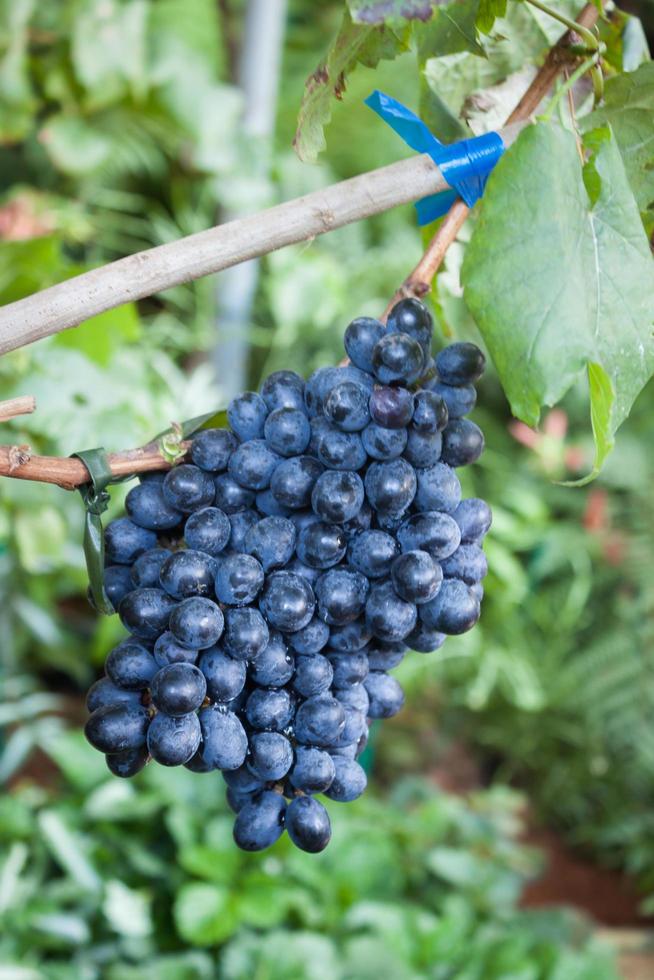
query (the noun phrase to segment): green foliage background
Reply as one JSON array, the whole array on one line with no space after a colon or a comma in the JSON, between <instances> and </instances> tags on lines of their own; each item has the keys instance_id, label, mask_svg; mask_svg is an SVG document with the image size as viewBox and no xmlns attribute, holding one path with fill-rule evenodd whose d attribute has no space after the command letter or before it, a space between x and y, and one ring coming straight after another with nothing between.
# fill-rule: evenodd
<instances>
[{"instance_id":1,"label":"green foliage background","mask_svg":"<svg viewBox=\"0 0 654 980\"><path fill-rule=\"evenodd\" d=\"M496 374L489 371L475 416L486 432L488 449L464 488L491 500L496 518L487 546L490 568L481 626L428 657L410 655L398 671L409 696L403 719L379 730L370 798L335 814L335 841L318 860L293 853L282 843L264 860L235 853L219 787L189 774L150 769L129 786L107 778L102 761L62 719L80 719L80 699L120 631L113 619L98 619L86 605L79 499L57 488L5 480L0 487L0 615L3 742L0 775L13 788L0 804L0 969L11 963L13 979L147 976L178 980L215 976L271 978L339 977L599 978L616 976L605 953L589 942L585 925L565 915L516 911L521 889L537 865L519 842L519 799L505 784L525 790L540 816L597 861L632 871L642 884L646 910L654 909L654 787L653 504L652 386L642 392L598 481L589 489L569 490L552 481L581 477L594 465L584 385L576 382L530 449L520 442ZM105 261L209 226L225 203L252 210L399 158L404 148L361 104L375 86L422 110L438 134L450 139L469 132L475 117L475 95L541 58L560 27L517 9L490 39L470 33L477 2L452 5L457 30L445 26L441 9L421 34L402 18L384 29L359 22L377 4L350 2L344 30L362 56L338 53L349 75L344 102L322 101L312 123L316 152L328 116L327 149L314 168L300 163L291 148L305 79L325 54L325 39L340 30L343 5L290 2L275 142L268 148L242 137L232 61L242 28L243 4L195 0L0 0L0 303L5 303ZM3 439L59 456L100 444L112 450L138 444L171 423L221 406L223 399L208 358L215 340L215 282L208 279L103 315L77 329L7 356L0 363L0 397L35 393L40 410L7 426ZM340 358L342 329L355 314L377 314L422 251L411 210L404 208L265 259L251 328L250 382L279 366L308 371ZM470 229L450 252L432 299L441 337L481 338L462 297L461 277ZM424 777L449 741L465 744L496 785L465 801L440 794ZM641 34L618 18L608 35L615 72L627 61L632 72L647 58ZM610 90L635 76L616 76L593 128L624 123ZM625 170L647 228L648 183L625 163ZM482 328L483 291L470 276L465 284ZM512 218L500 173L492 200ZM632 110L650 96L651 63ZM484 247L484 224L471 222L478 251ZM574 308L557 338L574 332ZM118 512L124 490L116 487L112 507Z\"/></svg>"}]
</instances>

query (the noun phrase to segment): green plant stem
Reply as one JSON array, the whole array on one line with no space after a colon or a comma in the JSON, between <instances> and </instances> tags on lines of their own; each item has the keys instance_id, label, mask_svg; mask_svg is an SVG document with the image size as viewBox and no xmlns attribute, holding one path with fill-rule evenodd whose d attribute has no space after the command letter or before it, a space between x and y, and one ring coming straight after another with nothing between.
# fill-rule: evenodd
<instances>
[{"instance_id":1,"label":"green plant stem","mask_svg":"<svg viewBox=\"0 0 654 980\"><path fill-rule=\"evenodd\" d=\"M585 60L566 80L558 89L550 101L544 112L540 115L539 119L543 122L548 123L561 100L583 75L591 69L596 66L597 55L593 56Z\"/></svg>"},{"instance_id":2,"label":"green plant stem","mask_svg":"<svg viewBox=\"0 0 654 980\"><path fill-rule=\"evenodd\" d=\"M599 41L593 33L573 20L561 13L552 9L540 0L527 0L525 1L561 23L569 29L580 36L585 42L589 50L593 51L597 51L599 47Z\"/></svg>"}]
</instances>

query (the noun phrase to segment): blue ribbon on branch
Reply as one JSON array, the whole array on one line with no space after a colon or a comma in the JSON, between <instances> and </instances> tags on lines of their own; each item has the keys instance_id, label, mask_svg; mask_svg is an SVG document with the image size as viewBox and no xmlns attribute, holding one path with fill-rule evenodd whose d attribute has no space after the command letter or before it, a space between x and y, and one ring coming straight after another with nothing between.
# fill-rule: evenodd
<instances>
[{"instance_id":1,"label":"blue ribbon on branch","mask_svg":"<svg viewBox=\"0 0 654 980\"><path fill-rule=\"evenodd\" d=\"M452 190L424 198L415 204L419 225L428 224L445 214L457 197L461 197L468 206L472 207L483 194L489 175L505 150L504 142L496 131L446 145L440 142L430 131L424 122L405 106L393 98L375 89L365 101L414 151L428 154L438 167Z\"/></svg>"}]
</instances>

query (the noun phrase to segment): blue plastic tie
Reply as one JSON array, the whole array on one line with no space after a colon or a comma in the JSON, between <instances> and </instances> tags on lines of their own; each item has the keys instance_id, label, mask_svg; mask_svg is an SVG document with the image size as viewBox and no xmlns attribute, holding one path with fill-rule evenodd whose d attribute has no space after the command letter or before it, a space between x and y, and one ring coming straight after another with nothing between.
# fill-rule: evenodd
<instances>
[{"instance_id":1,"label":"blue plastic tie","mask_svg":"<svg viewBox=\"0 0 654 980\"><path fill-rule=\"evenodd\" d=\"M505 150L504 142L496 131L446 145L440 142L430 131L424 122L405 106L393 98L376 89L365 101L414 151L428 154L438 167L452 190L429 196L415 203L419 225L428 224L445 214L457 197L461 197L468 207L472 207L483 194L489 175Z\"/></svg>"}]
</instances>

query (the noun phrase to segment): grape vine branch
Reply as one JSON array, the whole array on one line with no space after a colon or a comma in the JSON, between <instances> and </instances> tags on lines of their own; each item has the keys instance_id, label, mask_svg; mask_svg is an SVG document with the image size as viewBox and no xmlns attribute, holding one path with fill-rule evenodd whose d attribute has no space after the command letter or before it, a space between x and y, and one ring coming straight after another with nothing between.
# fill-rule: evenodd
<instances>
[{"instance_id":1,"label":"grape vine branch","mask_svg":"<svg viewBox=\"0 0 654 980\"><path fill-rule=\"evenodd\" d=\"M421 155L373 171L236 221L119 260L0 308L0 355L74 326L101 312L206 275L297 242L307 240L340 226L447 189L448 185L429 156ZM80 459L33 455L28 445L0 445L0 476L54 484L70 490L88 481L88 472ZM578 51L579 36L568 30L556 43L501 131L507 145L534 114L563 68L576 67L584 57ZM459 198L447 213L421 259L392 298L387 310L404 297L425 297L450 244L455 240L470 210ZM116 478L171 467L163 455L159 441L138 448L108 455L111 471ZM594 3L588 3L576 20L586 31L594 27L600 14ZM180 441L179 459L191 443Z\"/></svg>"}]
</instances>

